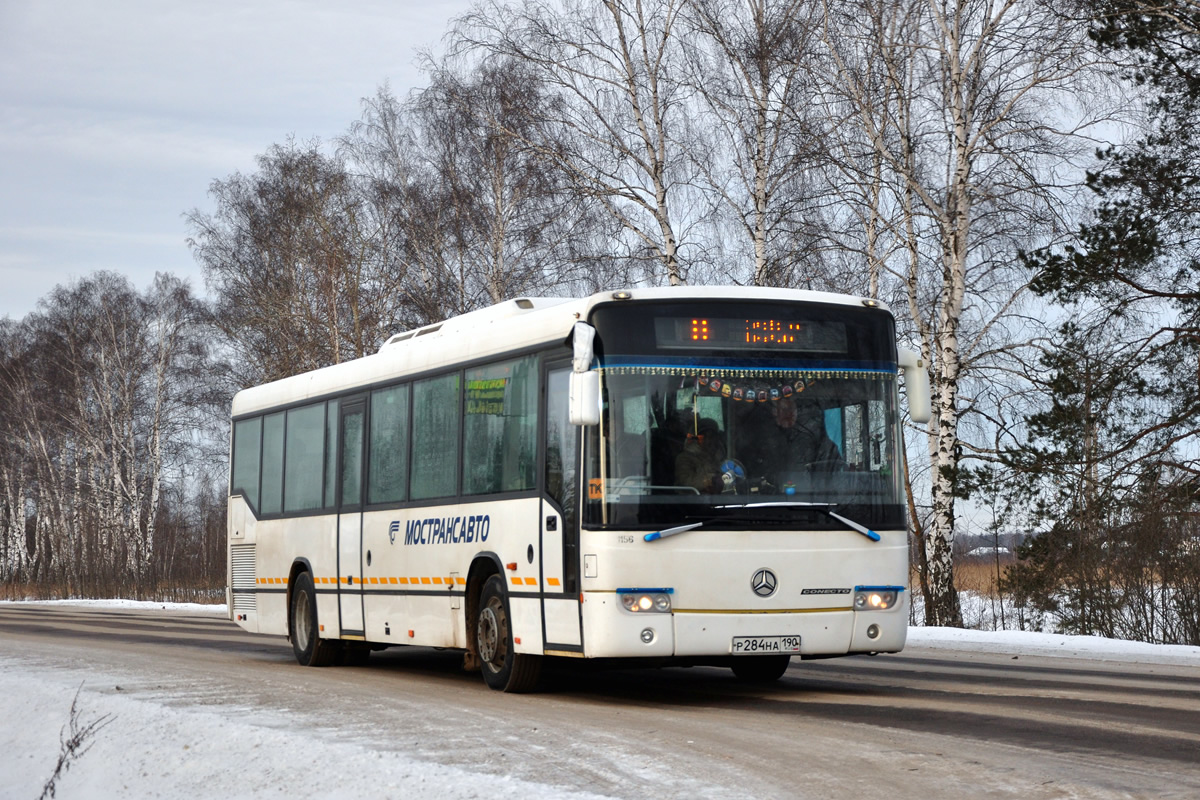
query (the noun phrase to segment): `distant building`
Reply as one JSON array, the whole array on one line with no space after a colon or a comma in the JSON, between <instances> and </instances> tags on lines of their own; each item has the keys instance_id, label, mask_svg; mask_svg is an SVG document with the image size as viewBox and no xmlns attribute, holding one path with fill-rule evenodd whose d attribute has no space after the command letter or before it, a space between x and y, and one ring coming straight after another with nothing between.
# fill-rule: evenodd
<instances>
[{"instance_id":1,"label":"distant building","mask_svg":"<svg viewBox=\"0 0 1200 800\"><path fill-rule=\"evenodd\" d=\"M969 558L983 558L1008 557L1012 555L1012 551L1007 547L994 547L988 546L986 547L976 547L967 552L965 556Z\"/></svg>"}]
</instances>

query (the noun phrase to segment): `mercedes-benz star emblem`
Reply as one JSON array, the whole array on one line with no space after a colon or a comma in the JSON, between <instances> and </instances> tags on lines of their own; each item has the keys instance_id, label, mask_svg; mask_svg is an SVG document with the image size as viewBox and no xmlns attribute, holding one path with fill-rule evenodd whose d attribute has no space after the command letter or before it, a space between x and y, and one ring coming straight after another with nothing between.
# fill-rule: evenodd
<instances>
[{"instance_id":1,"label":"mercedes-benz star emblem","mask_svg":"<svg viewBox=\"0 0 1200 800\"><path fill-rule=\"evenodd\" d=\"M764 568L755 572L751 580L751 587L755 594L764 598L771 596L776 590L778 582L775 574L769 569Z\"/></svg>"}]
</instances>

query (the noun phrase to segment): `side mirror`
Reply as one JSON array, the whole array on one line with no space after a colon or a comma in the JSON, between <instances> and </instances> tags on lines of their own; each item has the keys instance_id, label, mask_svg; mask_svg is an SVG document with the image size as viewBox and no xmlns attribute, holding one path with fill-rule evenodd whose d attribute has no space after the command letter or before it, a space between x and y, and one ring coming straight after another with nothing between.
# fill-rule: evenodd
<instances>
[{"instance_id":1,"label":"side mirror","mask_svg":"<svg viewBox=\"0 0 1200 800\"><path fill-rule=\"evenodd\" d=\"M590 367L594 358L593 342L596 330L585 322L576 322L572 330L573 370L569 377L569 422L574 425L597 425L600 421L600 392L599 373Z\"/></svg>"},{"instance_id":2,"label":"side mirror","mask_svg":"<svg viewBox=\"0 0 1200 800\"><path fill-rule=\"evenodd\" d=\"M924 363L915 352L902 348L898 348L899 364L904 370L904 379L910 416L914 422L921 424L928 423L931 417L931 407L929 377Z\"/></svg>"},{"instance_id":3,"label":"side mirror","mask_svg":"<svg viewBox=\"0 0 1200 800\"><path fill-rule=\"evenodd\" d=\"M569 420L571 424L588 426L600 424L600 390L599 373L593 370L585 372L572 372L569 377Z\"/></svg>"}]
</instances>

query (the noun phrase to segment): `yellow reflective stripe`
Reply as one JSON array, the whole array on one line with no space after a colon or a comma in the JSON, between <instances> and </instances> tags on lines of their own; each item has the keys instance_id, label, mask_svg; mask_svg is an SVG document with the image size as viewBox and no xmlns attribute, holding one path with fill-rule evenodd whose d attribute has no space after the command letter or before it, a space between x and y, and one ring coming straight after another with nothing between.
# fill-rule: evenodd
<instances>
[{"instance_id":1,"label":"yellow reflective stripe","mask_svg":"<svg viewBox=\"0 0 1200 800\"><path fill-rule=\"evenodd\" d=\"M453 576L428 576L422 577L408 576L375 576L371 577L359 576L348 577L342 576L325 577L313 576L314 585L372 585L376 586L399 585L425 585L430 586L434 585L452 587L456 585L465 586L467 582L465 578ZM290 579L283 577L255 577L256 585L288 585ZM537 586L537 579L530 577L512 577L512 584L518 586ZM554 578L549 579L550 585L559 585L559 580Z\"/></svg>"}]
</instances>

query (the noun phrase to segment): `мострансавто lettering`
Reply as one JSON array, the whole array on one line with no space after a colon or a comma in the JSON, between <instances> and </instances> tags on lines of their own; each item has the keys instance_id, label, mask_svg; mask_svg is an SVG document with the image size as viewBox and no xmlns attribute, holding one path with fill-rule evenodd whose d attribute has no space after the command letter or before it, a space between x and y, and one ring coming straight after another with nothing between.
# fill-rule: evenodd
<instances>
[{"instance_id":1,"label":"\u043c\u043e\u0441\u0442\u0440\u0430\u043d\u0441\u0430\u0432\u0442\u043e lettering","mask_svg":"<svg viewBox=\"0 0 1200 800\"><path fill-rule=\"evenodd\" d=\"M490 530L490 515L473 515L411 520L405 523L404 545L411 545L483 542L487 540ZM399 529L399 520L392 523L392 530Z\"/></svg>"}]
</instances>

